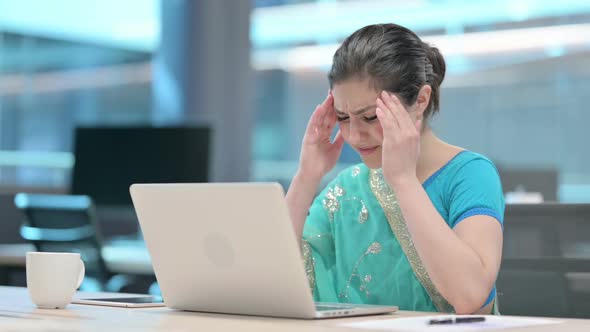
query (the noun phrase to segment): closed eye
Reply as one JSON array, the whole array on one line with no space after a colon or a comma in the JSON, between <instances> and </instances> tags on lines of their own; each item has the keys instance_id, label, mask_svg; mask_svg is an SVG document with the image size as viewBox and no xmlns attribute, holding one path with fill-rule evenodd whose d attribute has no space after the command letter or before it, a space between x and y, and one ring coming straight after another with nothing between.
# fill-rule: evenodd
<instances>
[{"instance_id":1,"label":"closed eye","mask_svg":"<svg viewBox=\"0 0 590 332\"><path fill-rule=\"evenodd\" d=\"M337 121L342 122L340 121L344 121L348 119L350 118L347 116L342 116L344 117L338 116L337 117Z\"/></svg>"},{"instance_id":2,"label":"closed eye","mask_svg":"<svg viewBox=\"0 0 590 332\"><path fill-rule=\"evenodd\" d=\"M371 122L377 119L377 115L375 115L371 117L364 117L364 120L367 122Z\"/></svg>"}]
</instances>

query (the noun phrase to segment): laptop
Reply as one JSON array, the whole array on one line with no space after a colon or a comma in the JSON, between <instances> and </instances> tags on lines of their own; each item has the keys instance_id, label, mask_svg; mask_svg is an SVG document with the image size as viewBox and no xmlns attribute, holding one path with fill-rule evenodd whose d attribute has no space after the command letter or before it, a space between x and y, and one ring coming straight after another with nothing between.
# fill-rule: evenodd
<instances>
[{"instance_id":1,"label":"laptop","mask_svg":"<svg viewBox=\"0 0 590 332\"><path fill-rule=\"evenodd\" d=\"M387 313L397 311L399 307L332 303L314 303L296 237L289 216L283 189L278 183L200 183L196 184L133 184L129 189L165 304L172 309L205 312L310 319Z\"/></svg>"}]
</instances>

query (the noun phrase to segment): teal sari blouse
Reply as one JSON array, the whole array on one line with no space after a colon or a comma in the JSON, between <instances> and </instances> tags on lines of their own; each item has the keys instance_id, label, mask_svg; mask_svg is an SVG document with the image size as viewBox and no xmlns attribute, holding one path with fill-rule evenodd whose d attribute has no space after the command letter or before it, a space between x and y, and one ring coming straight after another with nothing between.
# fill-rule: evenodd
<instances>
[{"instance_id":1,"label":"teal sari blouse","mask_svg":"<svg viewBox=\"0 0 590 332\"><path fill-rule=\"evenodd\" d=\"M327 185L314 201L304 226L302 247L307 275L316 301L395 305L405 310L453 312L453 308L439 293L430 278L416 251L394 193L384 179L382 171L367 168L363 163L343 171ZM476 215L488 215L503 223L504 203L502 190L498 173L494 165L484 156L463 150L422 184L431 201L451 229L466 218ZM496 294L494 286L484 306L495 300Z\"/></svg>"}]
</instances>

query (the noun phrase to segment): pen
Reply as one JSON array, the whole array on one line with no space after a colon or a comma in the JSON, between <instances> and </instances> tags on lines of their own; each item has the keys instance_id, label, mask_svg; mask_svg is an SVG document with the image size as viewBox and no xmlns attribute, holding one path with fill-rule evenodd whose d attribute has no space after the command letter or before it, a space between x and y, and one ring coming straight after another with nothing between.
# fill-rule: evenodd
<instances>
[{"instance_id":1,"label":"pen","mask_svg":"<svg viewBox=\"0 0 590 332\"><path fill-rule=\"evenodd\" d=\"M481 316L469 316L467 317L444 318L438 319L432 319L429 321L429 325L436 325L453 324L464 323L481 322L485 321L485 317Z\"/></svg>"}]
</instances>

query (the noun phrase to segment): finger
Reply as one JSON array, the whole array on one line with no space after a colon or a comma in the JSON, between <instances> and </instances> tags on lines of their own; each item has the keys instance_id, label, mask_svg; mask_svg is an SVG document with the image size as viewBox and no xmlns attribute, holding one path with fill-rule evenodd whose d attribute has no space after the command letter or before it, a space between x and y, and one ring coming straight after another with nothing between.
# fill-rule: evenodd
<instances>
[{"instance_id":1,"label":"finger","mask_svg":"<svg viewBox=\"0 0 590 332\"><path fill-rule=\"evenodd\" d=\"M313 123L321 126L323 119L326 114L327 110L325 106L326 106L327 101L328 103L331 97L329 93L322 103L318 104L315 109L310 119L310 124Z\"/></svg>"},{"instance_id":2,"label":"finger","mask_svg":"<svg viewBox=\"0 0 590 332\"><path fill-rule=\"evenodd\" d=\"M334 110L328 110L326 115L324 117L323 123L322 123L324 127L331 129L334 127L337 121L337 116Z\"/></svg>"},{"instance_id":3,"label":"finger","mask_svg":"<svg viewBox=\"0 0 590 332\"><path fill-rule=\"evenodd\" d=\"M386 104L390 107L392 113L398 121L398 123L401 129L406 129L413 128L414 124L409 114L399 99L395 94L384 91L382 93L382 98Z\"/></svg>"},{"instance_id":4,"label":"finger","mask_svg":"<svg viewBox=\"0 0 590 332\"><path fill-rule=\"evenodd\" d=\"M324 124L325 122L325 118L332 113L334 113L333 108L333 98L331 94L328 94L324 101L320 104L320 108L322 109L321 122L319 123Z\"/></svg>"},{"instance_id":5,"label":"finger","mask_svg":"<svg viewBox=\"0 0 590 332\"><path fill-rule=\"evenodd\" d=\"M384 125L388 128L390 128L399 129L399 125L398 122L387 105L384 102L380 97L376 102L377 106L381 111L383 120L382 126Z\"/></svg>"},{"instance_id":6,"label":"finger","mask_svg":"<svg viewBox=\"0 0 590 332\"><path fill-rule=\"evenodd\" d=\"M394 120L389 116L386 113L382 108L378 107L376 109L376 114L382 128L386 131L392 131L394 126Z\"/></svg>"},{"instance_id":7,"label":"finger","mask_svg":"<svg viewBox=\"0 0 590 332\"><path fill-rule=\"evenodd\" d=\"M330 91L324 100L321 104L321 107L330 109L331 108L333 107L333 96Z\"/></svg>"},{"instance_id":8,"label":"finger","mask_svg":"<svg viewBox=\"0 0 590 332\"><path fill-rule=\"evenodd\" d=\"M326 114L324 118L322 123L318 126L319 132L321 136L322 141L330 142L330 139L333 133L333 130L337 122L337 118L334 112L329 112L331 113Z\"/></svg>"},{"instance_id":9,"label":"finger","mask_svg":"<svg viewBox=\"0 0 590 332\"><path fill-rule=\"evenodd\" d=\"M319 104L315 110L310 119L306 130L306 134L304 140L307 142L317 142L323 139L324 136L328 138L325 139L329 140L329 133L325 135L325 130L322 129L322 124L321 122L322 110Z\"/></svg>"},{"instance_id":10,"label":"finger","mask_svg":"<svg viewBox=\"0 0 590 332\"><path fill-rule=\"evenodd\" d=\"M399 101L396 97L395 100L390 93L386 91L382 91L381 95L381 99L385 104L392 115L395 119L400 129L400 130L405 129L407 125L404 118L401 116L400 107L403 108L399 103Z\"/></svg>"},{"instance_id":11,"label":"finger","mask_svg":"<svg viewBox=\"0 0 590 332\"><path fill-rule=\"evenodd\" d=\"M310 118L308 123L308 127L315 126L317 126L321 124L322 115L323 109L322 110L321 105L318 104L315 109Z\"/></svg>"},{"instance_id":12,"label":"finger","mask_svg":"<svg viewBox=\"0 0 590 332\"><path fill-rule=\"evenodd\" d=\"M313 128L313 134L314 134L313 136L314 140L318 140L320 137L320 132L318 127L317 126Z\"/></svg>"}]
</instances>

